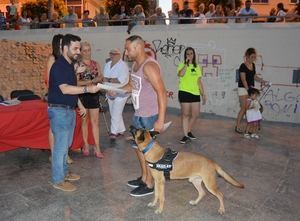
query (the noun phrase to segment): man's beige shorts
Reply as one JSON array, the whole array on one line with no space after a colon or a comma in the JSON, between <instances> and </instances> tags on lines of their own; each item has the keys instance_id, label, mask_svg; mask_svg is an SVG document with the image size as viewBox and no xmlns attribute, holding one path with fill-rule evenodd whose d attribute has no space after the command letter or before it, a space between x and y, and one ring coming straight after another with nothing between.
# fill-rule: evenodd
<instances>
[{"instance_id":1,"label":"man's beige shorts","mask_svg":"<svg viewBox=\"0 0 300 221\"><path fill-rule=\"evenodd\" d=\"M245 88L239 87L238 90L238 96L247 96L248 94L247 90Z\"/></svg>"}]
</instances>

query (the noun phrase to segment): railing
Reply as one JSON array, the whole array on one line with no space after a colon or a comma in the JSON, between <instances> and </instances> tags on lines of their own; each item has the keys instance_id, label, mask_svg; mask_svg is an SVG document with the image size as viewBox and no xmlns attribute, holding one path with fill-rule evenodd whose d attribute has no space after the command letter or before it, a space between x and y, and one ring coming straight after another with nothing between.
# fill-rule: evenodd
<instances>
[{"instance_id":1,"label":"railing","mask_svg":"<svg viewBox=\"0 0 300 221\"><path fill-rule=\"evenodd\" d=\"M165 21L166 25L182 24L180 23L189 24L196 24L207 23L211 24L218 23L243 23L250 22L255 23L272 22L276 22L279 20L283 20L280 22L300 22L300 15L287 15L285 16L232 16L210 17L201 18L199 17L193 17L189 18L185 17L169 18L145 18L145 25L155 25L156 20L161 21ZM0 28L1 30L22 29L37 29L54 28L77 27L97 27L97 24L95 20L91 19L92 20L79 20L72 22L65 22L61 20L53 22L37 22L33 21L29 23L25 23L17 22L11 24L7 23L1 24ZM105 20L109 26L122 26L132 24L138 20L132 19L127 19L117 20Z\"/></svg>"}]
</instances>

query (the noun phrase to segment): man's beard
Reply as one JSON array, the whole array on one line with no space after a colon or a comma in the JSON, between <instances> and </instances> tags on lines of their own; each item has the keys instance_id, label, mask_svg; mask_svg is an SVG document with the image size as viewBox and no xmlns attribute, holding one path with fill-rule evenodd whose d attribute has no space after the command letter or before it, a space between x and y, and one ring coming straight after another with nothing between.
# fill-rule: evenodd
<instances>
[{"instance_id":1,"label":"man's beard","mask_svg":"<svg viewBox=\"0 0 300 221\"><path fill-rule=\"evenodd\" d=\"M69 59L73 62L75 62L79 60L80 55L78 54L72 54L72 53L68 51L67 55Z\"/></svg>"}]
</instances>

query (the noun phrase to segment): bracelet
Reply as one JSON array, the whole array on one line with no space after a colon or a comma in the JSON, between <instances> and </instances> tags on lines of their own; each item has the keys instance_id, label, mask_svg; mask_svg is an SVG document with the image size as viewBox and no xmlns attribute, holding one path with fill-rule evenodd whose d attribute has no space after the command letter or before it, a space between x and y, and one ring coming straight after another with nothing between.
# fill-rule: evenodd
<instances>
[{"instance_id":1,"label":"bracelet","mask_svg":"<svg viewBox=\"0 0 300 221\"><path fill-rule=\"evenodd\" d=\"M83 89L83 93L87 93L88 91L88 90L87 86L84 86Z\"/></svg>"}]
</instances>

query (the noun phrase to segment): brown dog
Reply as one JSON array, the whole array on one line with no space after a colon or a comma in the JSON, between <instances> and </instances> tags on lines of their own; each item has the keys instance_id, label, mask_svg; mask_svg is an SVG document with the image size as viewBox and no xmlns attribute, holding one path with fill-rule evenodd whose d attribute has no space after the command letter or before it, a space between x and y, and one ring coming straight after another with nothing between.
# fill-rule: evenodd
<instances>
[{"instance_id":1,"label":"brown dog","mask_svg":"<svg viewBox=\"0 0 300 221\"><path fill-rule=\"evenodd\" d=\"M179 152L173 163L173 167L169 174L171 179L187 179L194 185L198 192L198 196L196 199L189 202L191 205L195 205L202 199L205 194L201 184L203 182L208 191L215 195L219 199L220 205L218 212L222 215L225 211L223 199L223 194L219 190L216 183L216 172L228 182L233 185L240 188L244 188L244 186L229 175L215 162L199 154L184 152ZM155 132L150 132L146 130L131 127L130 130L140 151L144 153L146 161L153 163L157 162L164 156L166 149L162 147L155 141L153 139ZM165 199L164 192L165 179L164 172L156 169L150 168L154 181L155 194L153 202L148 204L149 207L154 207L159 201L159 205L155 212L156 213L162 213Z\"/></svg>"}]
</instances>

